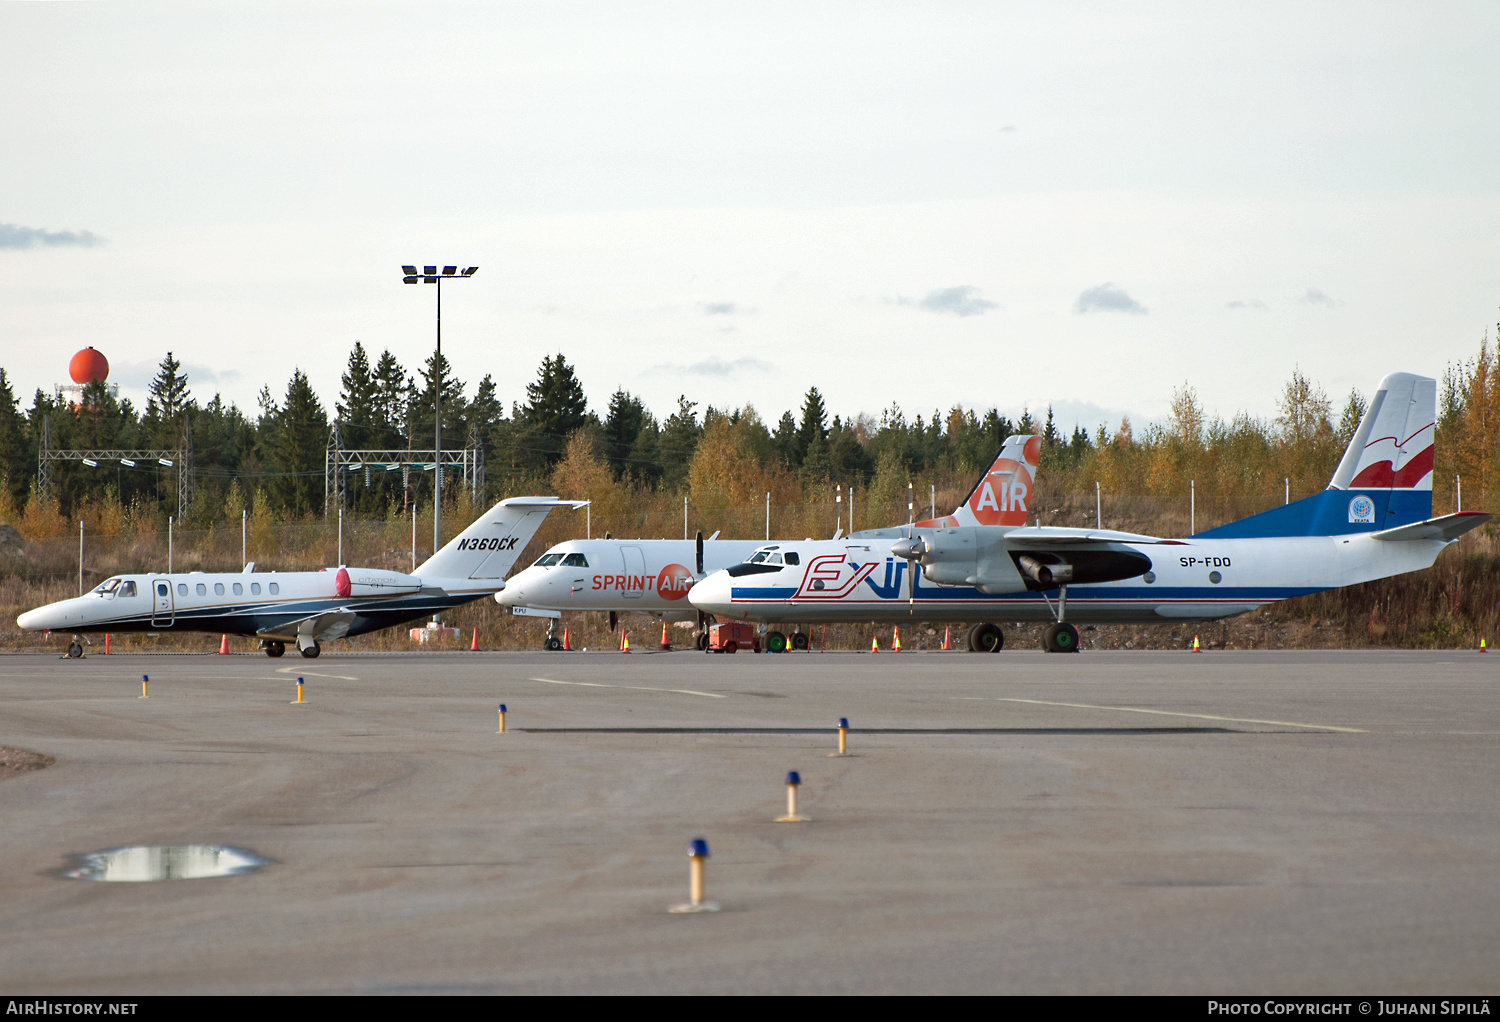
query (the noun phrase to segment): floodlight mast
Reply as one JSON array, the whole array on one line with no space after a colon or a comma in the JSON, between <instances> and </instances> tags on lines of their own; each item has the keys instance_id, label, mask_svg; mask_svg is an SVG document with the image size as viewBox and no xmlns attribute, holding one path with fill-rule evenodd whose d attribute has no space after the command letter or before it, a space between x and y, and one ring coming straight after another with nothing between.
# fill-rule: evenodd
<instances>
[{"instance_id":1,"label":"floodlight mast","mask_svg":"<svg viewBox=\"0 0 1500 1022\"><path fill-rule=\"evenodd\" d=\"M457 266L448 265L441 268L441 273L436 265L424 265L420 274L415 265L402 265L403 282L407 284L428 283L437 285L436 318L436 355L434 363L435 406L434 525L433 555L441 548L441 487L442 473L441 422L442 372L441 353L441 284L444 278L457 280L472 277L478 270L477 266L467 267L460 272Z\"/></svg>"}]
</instances>

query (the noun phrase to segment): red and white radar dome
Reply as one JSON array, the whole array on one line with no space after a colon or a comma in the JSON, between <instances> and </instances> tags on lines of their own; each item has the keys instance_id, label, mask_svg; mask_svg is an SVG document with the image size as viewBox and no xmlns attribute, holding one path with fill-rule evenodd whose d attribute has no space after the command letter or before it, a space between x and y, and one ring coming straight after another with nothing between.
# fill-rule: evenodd
<instances>
[{"instance_id":1,"label":"red and white radar dome","mask_svg":"<svg viewBox=\"0 0 1500 1022\"><path fill-rule=\"evenodd\" d=\"M74 354L69 365L69 371L74 383L83 384L106 380L109 372L109 364L104 355L92 347L88 347Z\"/></svg>"}]
</instances>

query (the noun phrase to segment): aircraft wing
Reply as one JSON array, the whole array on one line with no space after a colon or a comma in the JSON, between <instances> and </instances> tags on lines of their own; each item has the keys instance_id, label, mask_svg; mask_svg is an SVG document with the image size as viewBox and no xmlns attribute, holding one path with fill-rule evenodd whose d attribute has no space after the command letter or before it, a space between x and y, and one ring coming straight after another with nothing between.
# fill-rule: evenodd
<instances>
[{"instance_id":1,"label":"aircraft wing","mask_svg":"<svg viewBox=\"0 0 1500 1022\"><path fill-rule=\"evenodd\" d=\"M1137 544L1182 545L1181 541L1111 530L1055 527L1018 527L1006 532L1004 537L1007 547L1053 547L1068 548L1120 543Z\"/></svg>"},{"instance_id":2,"label":"aircraft wing","mask_svg":"<svg viewBox=\"0 0 1500 1022\"><path fill-rule=\"evenodd\" d=\"M1453 514L1436 517L1424 521L1375 532L1371 534L1373 539L1385 541L1400 541L1431 540L1452 541L1467 532L1489 521L1492 517L1490 513L1474 512L1460 512Z\"/></svg>"},{"instance_id":3,"label":"aircraft wing","mask_svg":"<svg viewBox=\"0 0 1500 1022\"><path fill-rule=\"evenodd\" d=\"M320 642L343 638L356 616L354 610L344 607L284 622L258 630L256 634L264 638L294 641L301 635L306 634Z\"/></svg>"}]
</instances>

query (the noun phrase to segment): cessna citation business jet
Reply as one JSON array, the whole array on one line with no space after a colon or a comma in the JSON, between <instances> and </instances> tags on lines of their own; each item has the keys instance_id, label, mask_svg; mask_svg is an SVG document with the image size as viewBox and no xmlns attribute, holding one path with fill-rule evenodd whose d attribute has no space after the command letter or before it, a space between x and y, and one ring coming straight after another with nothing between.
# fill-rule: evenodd
<instances>
[{"instance_id":1,"label":"cessna citation business jet","mask_svg":"<svg viewBox=\"0 0 1500 1022\"><path fill-rule=\"evenodd\" d=\"M304 657L318 657L321 642L359 635L439 612L491 594L505 586L503 578L553 506L581 506L546 496L503 499L409 575L385 570L340 567L335 571L253 573L253 563L240 573L139 574L112 577L88 594L25 612L16 620L21 629L95 633L188 631L231 634L259 638L269 657L282 657L287 644L295 644ZM77 639L69 646L69 656L83 655Z\"/></svg>"},{"instance_id":2,"label":"cessna citation business jet","mask_svg":"<svg viewBox=\"0 0 1500 1022\"><path fill-rule=\"evenodd\" d=\"M995 621L1052 621L1043 640L1048 652L1075 651L1079 644L1075 624L1217 619L1237 615L1287 598L1423 569L1450 543L1492 516L1473 512L1431 518L1436 384L1432 379L1397 372L1384 378L1326 490L1307 498L1179 540L1103 530L1026 526L1026 503L1041 447L1039 438L1011 438L1006 449L1020 456L1001 460L955 515L906 527L857 533L843 540L767 545L749 560L699 582L688 595L693 606L722 620L745 619L773 623L848 621L971 621L970 650L999 650L1004 638Z\"/></svg>"},{"instance_id":3,"label":"cessna citation business jet","mask_svg":"<svg viewBox=\"0 0 1500 1022\"><path fill-rule=\"evenodd\" d=\"M611 613L611 630L619 613L644 612L666 621L688 621L705 616L685 599L695 583L707 575L749 560L778 566L799 564L798 552L781 552L782 544L768 545L756 540L705 540L700 536L697 541L605 539L563 542L553 547L529 567L513 576L494 600L518 614L552 617L554 622L545 642L546 649L559 650L562 645L554 623L563 611L598 611ZM1031 468L1022 479L1013 479L1028 437L1010 439L993 465L974 487L978 495L987 484L992 487L991 495L970 500L1016 502L1015 520L1024 522L1026 497L1040 440L1033 443ZM790 637L773 631L766 648L776 653L788 648L807 649L807 634L795 630ZM945 522L968 513L963 504ZM698 646L704 648L708 635L700 628ZM922 522L919 527L933 526L935 522Z\"/></svg>"}]
</instances>

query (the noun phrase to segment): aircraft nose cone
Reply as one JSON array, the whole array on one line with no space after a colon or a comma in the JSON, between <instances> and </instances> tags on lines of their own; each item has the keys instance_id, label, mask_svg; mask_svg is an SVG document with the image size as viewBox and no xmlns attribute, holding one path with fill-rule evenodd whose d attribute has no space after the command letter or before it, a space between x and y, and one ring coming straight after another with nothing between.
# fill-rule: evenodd
<instances>
[{"instance_id":1,"label":"aircraft nose cone","mask_svg":"<svg viewBox=\"0 0 1500 1022\"><path fill-rule=\"evenodd\" d=\"M712 613L721 613L728 610L731 602L731 579L725 571L719 571L694 584L687 596L689 602L697 609Z\"/></svg>"},{"instance_id":2,"label":"aircraft nose cone","mask_svg":"<svg viewBox=\"0 0 1500 1022\"><path fill-rule=\"evenodd\" d=\"M504 588L494 594L494 599L499 605L510 607L524 604L523 594L525 589L516 583L516 580L511 580L506 583Z\"/></svg>"},{"instance_id":3,"label":"aircraft nose cone","mask_svg":"<svg viewBox=\"0 0 1500 1022\"><path fill-rule=\"evenodd\" d=\"M59 612L56 605L49 605L22 613L17 619L17 624L22 630L31 631L39 631L59 628L63 626L63 614Z\"/></svg>"}]
</instances>

